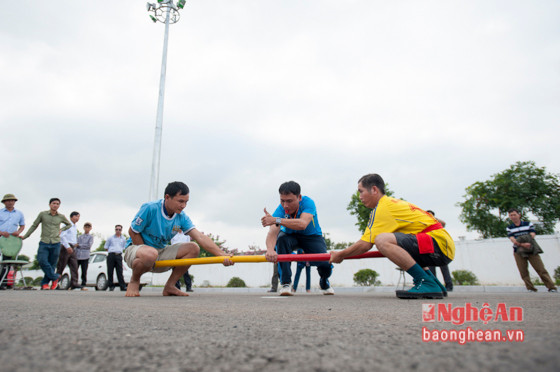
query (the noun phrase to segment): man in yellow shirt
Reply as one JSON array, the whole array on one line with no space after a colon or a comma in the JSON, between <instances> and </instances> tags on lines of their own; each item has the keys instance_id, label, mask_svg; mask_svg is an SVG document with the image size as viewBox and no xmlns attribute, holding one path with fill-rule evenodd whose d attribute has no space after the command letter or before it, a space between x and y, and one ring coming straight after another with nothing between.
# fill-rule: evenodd
<instances>
[{"instance_id":1,"label":"man in yellow shirt","mask_svg":"<svg viewBox=\"0 0 560 372\"><path fill-rule=\"evenodd\" d=\"M406 299L421 298L442 298L446 294L445 287L427 270L427 266L440 266L449 264L454 257L455 249L453 240L444 228L432 215L412 204L405 201L392 198L385 195L385 184L381 176L374 174L369 174L362 177L357 184L361 202L367 207L372 209L368 225L361 239L346 249L331 253L330 263L340 263L347 257L363 253L371 249L375 245L382 254L411 275L414 279L414 287L407 291L397 291L397 297Z\"/></svg>"}]
</instances>

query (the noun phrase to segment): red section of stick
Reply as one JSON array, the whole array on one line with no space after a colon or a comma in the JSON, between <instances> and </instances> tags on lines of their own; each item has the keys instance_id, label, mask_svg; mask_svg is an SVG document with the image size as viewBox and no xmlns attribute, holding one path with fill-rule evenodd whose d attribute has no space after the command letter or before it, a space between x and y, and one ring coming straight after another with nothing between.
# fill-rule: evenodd
<instances>
[{"instance_id":1,"label":"red section of stick","mask_svg":"<svg viewBox=\"0 0 560 372\"><path fill-rule=\"evenodd\" d=\"M278 262L283 262L302 261L307 262L330 261L330 253L324 253L322 254L284 254L278 255ZM378 251L370 251L363 254L352 256L345 258L345 260L352 259L370 258L385 257Z\"/></svg>"}]
</instances>

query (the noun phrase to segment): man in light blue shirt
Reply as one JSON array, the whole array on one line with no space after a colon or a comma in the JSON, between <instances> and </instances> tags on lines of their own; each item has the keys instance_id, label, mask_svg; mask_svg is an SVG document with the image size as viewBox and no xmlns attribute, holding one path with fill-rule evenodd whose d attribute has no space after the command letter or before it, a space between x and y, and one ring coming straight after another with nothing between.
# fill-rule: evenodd
<instances>
[{"instance_id":1,"label":"man in light blue shirt","mask_svg":"<svg viewBox=\"0 0 560 372\"><path fill-rule=\"evenodd\" d=\"M25 222L23 213L20 211L15 209L15 204L18 199L12 194L7 194L3 196L2 202L6 207L0 210L0 236L7 238L11 235L15 236L19 236L23 231L25 227Z\"/></svg>"},{"instance_id":2,"label":"man in light blue shirt","mask_svg":"<svg viewBox=\"0 0 560 372\"><path fill-rule=\"evenodd\" d=\"M109 290L113 291L115 287L113 278L115 269L116 271L118 280L121 291L126 291L126 284L123 277L122 258L122 253L126 246L127 241L125 237L121 235L123 229L122 225L115 225L115 235L108 238L104 246L104 248L108 251L107 264L108 286Z\"/></svg>"},{"instance_id":3,"label":"man in light blue shirt","mask_svg":"<svg viewBox=\"0 0 560 372\"><path fill-rule=\"evenodd\" d=\"M228 256L207 236L198 231L190 219L183 211L189 199L189 188L183 182L172 182L165 188L164 199L143 204L133 220L129 232L130 236L124 255L125 262L133 271L132 276L127 288L126 297L139 297L140 276L147 271L160 272L168 271L170 267L153 268L156 261L177 259L194 258L199 256L200 246L210 253L216 256ZM188 296L188 294L176 288L175 284L184 273L188 270L190 266L174 267L170 276L163 289L163 296ZM181 231L196 242L184 242L171 244L171 239ZM233 261L226 257L223 262L224 266L233 265Z\"/></svg>"},{"instance_id":4,"label":"man in light blue shirt","mask_svg":"<svg viewBox=\"0 0 560 372\"><path fill-rule=\"evenodd\" d=\"M25 227L24 214L20 211L15 209L15 204L18 199L16 198L14 194L7 194L1 199L6 208L0 209L0 239L8 238L11 235L18 237L23 231ZM3 278L5 273L8 269L8 265L2 265L0 273L0 279ZM6 281L0 284L0 291L7 288ZM4 256L3 259L9 260L10 259L14 259L15 257Z\"/></svg>"}]
</instances>

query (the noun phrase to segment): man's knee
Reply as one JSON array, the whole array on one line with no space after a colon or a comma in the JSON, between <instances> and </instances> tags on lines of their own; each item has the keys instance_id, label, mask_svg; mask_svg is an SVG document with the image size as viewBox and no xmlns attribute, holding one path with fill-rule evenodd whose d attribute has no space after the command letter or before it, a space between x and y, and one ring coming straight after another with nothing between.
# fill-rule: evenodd
<instances>
[{"instance_id":1,"label":"man's knee","mask_svg":"<svg viewBox=\"0 0 560 372\"><path fill-rule=\"evenodd\" d=\"M386 248L391 244L396 245L397 243L395 236L391 233L381 233L375 237L375 244L379 251L381 251Z\"/></svg>"},{"instance_id":2,"label":"man's knee","mask_svg":"<svg viewBox=\"0 0 560 372\"><path fill-rule=\"evenodd\" d=\"M188 242L186 243L182 243L177 252L177 257L175 258L197 257L198 257L200 252L200 248L197 243L192 242Z\"/></svg>"},{"instance_id":3,"label":"man's knee","mask_svg":"<svg viewBox=\"0 0 560 372\"><path fill-rule=\"evenodd\" d=\"M143 246L138 249L138 250L136 254L136 259L138 259L147 266L149 266L153 265L156 261L158 257L158 251L154 248L147 246Z\"/></svg>"}]
</instances>

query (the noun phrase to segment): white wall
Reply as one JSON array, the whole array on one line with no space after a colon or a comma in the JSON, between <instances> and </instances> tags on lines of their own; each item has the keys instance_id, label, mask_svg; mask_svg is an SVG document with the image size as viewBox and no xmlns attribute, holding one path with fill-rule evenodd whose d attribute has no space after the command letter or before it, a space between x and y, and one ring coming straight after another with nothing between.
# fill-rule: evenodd
<instances>
[{"instance_id":1,"label":"white wall","mask_svg":"<svg viewBox=\"0 0 560 372\"><path fill-rule=\"evenodd\" d=\"M478 277L480 284L491 285L523 285L513 257L512 243L506 237L496 239L456 241L456 255L454 261L449 265L450 271L462 269L471 271ZM210 265L196 265L191 267L190 272L195 277L194 286L201 285L206 279L212 286L225 286L233 276L241 277L249 287L261 287L269 286L273 270L272 264L266 263L238 263L232 267L214 264ZM379 273L382 284L387 285L396 285L399 278L399 272L394 264L385 258L371 258L358 260L348 260L335 266L330 281L333 286L353 287L353 274L362 268L371 268ZM555 267L560 266L560 234L536 237L544 252L541 257L546 267L552 277ZM168 277L168 273L154 274L154 285L164 284ZM312 266L312 286L317 288L319 279L316 269ZM304 271L300 280L300 287L305 279ZM530 268L531 276L537 276L534 270ZM295 274L295 263L292 263L292 270ZM407 275L407 283L411 283L411 278ZM438 277L441 277L438 269Z\"/></svg>"},{"instance_id":2,"label":"white wall","mask_svg":"<svg viewBox=\"0 0 560 372\"><path fill-rule=\"evenodd\" d=\"M523 285L518 272L513 256L512 244L506 237L496 239L456 241L456 255L454 260L449 266L451 271L460 269L472 271L479 279L480 284L489 285ZM233 276L241 277L249 287L265 287L270 286L270 281L273 271L273 266L269 263L238 263L232 267L225 267L221 264L197 265L191 267L190 272L195 278L194 285L199 286L206 280L213 286L225 286ZM354 273L363 268L370 268L378 272L383 285L396 285L399 279L399 272L394 264L385 258L371 258L358 260L348 260L334 266L334 270L330 280L332 285L336 287L349 287L354 285L353 280ZM550 275L554 275L554 271L560 264L560 234L552 235L538 236L537 239L544 252L541 257ZM153 279L153 285L163 285L169 277L168 273L154 274ZM315 267L311 267L312 287L318 287L319 278ZM42 275L42 271L27 271L25 275L33 277ZM300 287L305 279L305 271L300 280ZM536 277L534 270L530 268L531 276ZM407 275L407 283L411 283L411 278ZM292 269L295 274L295 263L292 263ZM438 269L438 277L441 277Z\"/></svg>"}]
</instances>

